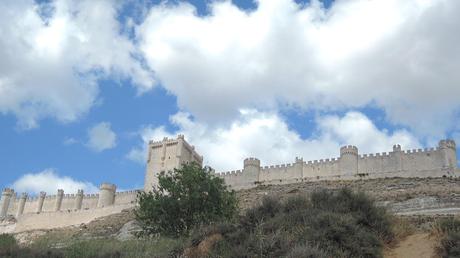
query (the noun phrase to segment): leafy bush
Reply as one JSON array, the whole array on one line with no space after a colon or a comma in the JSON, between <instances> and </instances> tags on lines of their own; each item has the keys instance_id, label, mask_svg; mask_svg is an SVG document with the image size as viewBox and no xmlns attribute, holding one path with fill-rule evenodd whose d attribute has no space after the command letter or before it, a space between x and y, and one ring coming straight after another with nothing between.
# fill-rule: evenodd
<instances>
[{"instance_id":1,"label":"leafy bush","mask_svg":"<svg viewBox=\"0 0 460 258\"><path fill-rule=\"evenodd\" d=\"M214 225L208 232L219 233L223 236L223 240L217 243L212 251L212 257L367 257L382 257L383 242L392 240L394 236L391 229L391 218L383 208L376 207L373 201L361 193L355 193L345 188L336 192L322 191L312 194L310 198L303 196L291 197L284 202L272 197L268 197L263 200L261 205L248 210L240 219L238 223ZM198 239L204 239L207 235L202 233Z\"/></svg>"},{"instance_id":2,"label":"leafy bush","mask_svg":"<svg viewBox=\"0 0 460 258\"><path fill-rule=\"evenodd\" d=\"M214 221L230 219L237 213L237 200L234 191L229 191L223 180L213 175L209 168L202 168L194 162L190 164L186 164L180 169L176 169L167 173L163 173L159 175L159 186L150 192L140 192L138 196L138 201L139 205L135 212L137 220L139 221L143 229L144 234L151 235L160 233L165 235L177 237L187 233L196 225L207 224Z\"/></svg>"},{"instance_id":3,"label":"leafy bush","mask_svg":"<svg viewBox=\"0 0 460 258\"><path fill-rule=\"evenodd\" d=\"M441 238L440 245L437 250L439 255L446 258L455 257L460 257L460 220L452 218L446 218L441 220L438 224L438 228L442 236Z\"/></svg>"}]
</instances>

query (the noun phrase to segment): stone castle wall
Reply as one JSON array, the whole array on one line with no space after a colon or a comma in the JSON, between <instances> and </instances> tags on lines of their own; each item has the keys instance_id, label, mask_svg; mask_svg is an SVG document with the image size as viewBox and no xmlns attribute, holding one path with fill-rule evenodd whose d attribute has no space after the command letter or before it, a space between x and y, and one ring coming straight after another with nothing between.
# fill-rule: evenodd
<instances>
[{"instance_id":1,"label":"stone castle wall","mask_svg":"<svg viewBox=\"0 0 460 258\"><path fill-rule=\"evenodd\" d=\"M0 207L5 206L1 211L4 212L3 218L16 218L16 222L14 228L15 232L37 229L44 229L75 225L88 222L98 217L105 216L115 213L121 212L122 209L133 208L136 204L137 193L141 190L126 191L122 192L115 192L116 186L108 184L101 184L100 194L83 194L83 190L79 190L77 194L65 194L60 189L56 195L46 195L42 192L37 196L30 197L26 195L19 196L11 189L5 189L2 195Z\"/></svg>"},{"instance_id":2,"label":"stone castle wall","mask_svg":"<svg viewBox=\"0 0 460 258\"><path fill-rule=\"evenodd\" d=\"M82 204L80 209L76 209L75 206L77 195L75 194L67 194L63 197L61 206L60 211L65 211L70 212L78 210L85 210L96 209L99 199L99 194L87 194L83 196ZM135 204L137 193L140 190L131 190L133 191L117 192L116 191L113 205ZM24 206L23 214L28 214L30 213L37 214L38 201L39 197L35 196L33 197L28 197L28 198ZM46 196L43 204L42 213L56 212L55 206L57 195L49 195L51 196ZM20 197L15 194L11 199L7 214L16 216L19 206L20 201Z\"/></svg>"},{"instance_id":3,"label":"stone castle wall","mask_svg":"<svg viewBox=\"0 0 460 258\"><path fill-rule=\"evenodd\" d=\"M261 166L258 158L248 158L243 161L243 170L219 173L215 174L224 179L227 185L236 190L252 188L261 185L279 185L307 181L332 180L346 180L369 179L391 177L460 177L460 171L457 165L456 146L453 140L441 140L437 148L410 150L403 151L399 145L395 145L392 152L360 155L356 146L345 146L340 149L340 156L336 158L310 161L305 161L301 158L296 158L294 163L268 166ZM58 190L57 194L51 195L42 192L37 196L31 197L26 194L18 195L11 189L4 189L0 201L0 234L3 227L16 232L35 229L44 229L76 225L88 222L96 218L109 215L135 206L137 194L140 190L121 192L116 192L116 186L112 184L102 183L98 194L84 194L82 190L72 194L65 194L62 190ZM166 138L159 142L150 142L146 173L145 189L150 190L155 184L158 173L178 168L183 164L189 162L202 163L202 157L196 152L194 147L188 144L181 134L177 139L170 139ZM14 225L1 223L2 219L14 217L18 221Z\"/></svg>"},{"instance_id":4,"label":"stone castle wall","mask_svg":"<svg viewBox=\"0 0 460 258\"><path fill-rule=\"evenodd\" d=\"M227 184L236 190L254 187L260 184L286 184L304 181L327 180L352 180L368 178L401 177L444 177L442 176L455 177L460 176L457 166L456 151L455 141L449 140L441 140L437 148L407 150L403 151L399 145L395 145L392 152L359 155L357 146L345 146L340 149L340 157L329 159L324 159L305 162L303 159L297 158L294 163L277 165L265 166L261 167L258 159L254 158L246 159L242 170L219 173L215 173L224 179Z\"/></svg>"}]
</instances>

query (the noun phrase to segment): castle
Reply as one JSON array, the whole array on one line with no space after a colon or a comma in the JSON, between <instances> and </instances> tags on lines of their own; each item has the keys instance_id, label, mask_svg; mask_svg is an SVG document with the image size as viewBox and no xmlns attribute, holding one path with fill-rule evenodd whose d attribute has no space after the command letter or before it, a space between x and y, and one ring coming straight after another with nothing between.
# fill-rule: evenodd
<instances>
[{"instance_id":1,"label":"castle","mask_svg":"<svg viewBox=\"0 0 460 258\"><path fill-rule=\"evenodd\" d=\"M305 161L301 158L295 158L295 163L267 166L260 166L260 160L253 158L244 159L242 170L217 173L215 175L223 178L227 185L236 190L252 188L261 185L287 184L305 181L332 180L351 180L396 177L460 177L460 170L457 166L456 145L453 140L441 140L436 148L407 150L402 150L400 145L394 145L392 152L360 155L356 146L349 145L340 148L340 157L321 160ZM98 194L84 194L83 189L73 194L66 194L60 188L55 196L42 192L33 198L24 193L19 196L11 189L4 189L0 201L0 233L11 232L18 232L34 229L47 229L87 223L96 218L118 213L135 206L138 190L117 193L115 184L102 183ZM158 174L178 168L184 163L195 162L202 165L204 159L196 152L195 147L186 142L183 135L179 135L176 139L165 138L159 142L150 141L148 147L148 154L144 186L144 191L151 191L158 183Z\"/></svg>"}]
</instances>

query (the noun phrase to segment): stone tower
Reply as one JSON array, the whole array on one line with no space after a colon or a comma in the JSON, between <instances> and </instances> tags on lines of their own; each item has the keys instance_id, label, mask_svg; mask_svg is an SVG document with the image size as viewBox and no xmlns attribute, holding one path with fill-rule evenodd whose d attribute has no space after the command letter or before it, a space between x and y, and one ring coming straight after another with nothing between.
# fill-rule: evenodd
<instances>
[{"instance_id":1,"label":"stone tower","mask_svg":"<svg viewBox=\"0 0 460 258\"><path fill-rule=\"evenodd\" d=\"M441 140L439 143L439 149L441 152L442 157L443 161L443 169L447 170L449 172L454 173L457 166L456 144L454 140L452 140L449 139L445 140Z\"/></svg>"},{"instance_id":2,"label":"stone tower","mask_svg":"<svg viewBox=\"0 0 460 258\"><path fill-rule=\"evenodd\" d=\"M9 188L5 188L2 193L1 199L0 202L0 219L3 218L5 218L8 214L8 210L10 206L10 201L14 194L14 190Z\"/></svg>"},{"instance_id":3,"label":"stone tower","mask_svg":"<svg viewBox=\"0 0 460 258\"><path fill-rule=\"evenodd\" d=\"M350 176L355 175L358 173L358 149L356 146L348 145L349 146L344 146L340 148L340 155L339 164L342 175Z\"/></svg>"},{"instance_id":4,"label":"stone tower","mask_svg":"<svg viewBox=\"0 0 460 258\"><path fill-rule=\"evenodd\" d=\"M114 204L115 198L116 189L116 185L108 183L102 183L100 187L99 197L97 205L98 208L110 206Z\"/></svg>"},{"instance_id":5,"label":"stone tower","mask_svg":"<svg viewBox=\"0 0 460 258\"><path fill-rule=\"evenodd\" d=\"M146 191L150 191L158 185L158 177L159 173L173 170L175 168L180 168L184 163L195 162L202 166L203 157L196 152L194 146L192 146L186 142L183 135L179 135L176 139L171 139L165 138L161 141L157 142L150 141L148 147L148 155L144 189Z\"/></svg>"},{"instance_id":6,"label":"stone tower","mask_svg":"<svg viewBox=\"0 0 460 258\"><path fill-rule=\"evenodd\" d=\"M244 168L243 173L244 179L248 184L253 185L259 182L259 177L261 168L260 165L260 160L255 158L246 158L244 161Z\"/></svg>"}]
</instances>

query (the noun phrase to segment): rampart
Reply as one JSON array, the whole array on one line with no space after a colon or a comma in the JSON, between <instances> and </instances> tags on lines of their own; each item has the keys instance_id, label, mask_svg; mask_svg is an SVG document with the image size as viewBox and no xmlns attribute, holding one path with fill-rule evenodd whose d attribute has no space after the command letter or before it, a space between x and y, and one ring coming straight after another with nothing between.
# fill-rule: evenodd
<instances>
[{"instance_id":1,"label":"rampart","mask_svg":"<svg viewBox=\"0 0 460 258\"><path fill-rule=\"evenodd\" d=\"M356 146L348 145L340 148L340 156L335 158L306 161L301 158L295 158L294 163L266 166L261 166L260 160L256 158L248 158L244 160L242 170L219 173L215 174L224 179L226 183L235 190L252 188L261 185L279 185L307 181L332 180L352 180L397 177L417 177L421 178L432 177L460 177L460 171L457 166L456 145L453 140L441 140L436 148L408 150L402 150L400 145L394 145L391 152L368 154L360 154ZM77 193L67 194L60 188L54 196L43 192L36 196L29 196L25 193L19 195L9 188L3 190L0 201L0 234L7 229L16 232L35 229L44 229L76 225L88 222L96 218L120 212L124 209L133 208L136 204L137 193L142 190L116 192L117 187L113 184L102 183L98 194L86 194L80 189ZM188 162L202 163L202 157L196 152L194 147L186 142L183 135L179 135L177 139L164 139L160 142L150 142L146 174L145 189L149 190L155 186L156 178L159 173L175 169Z\"/></svg>"},{"instance_id":2,"label":"rampart","mask_svg":"<svg viewBox=\"0 0 460 258\"><path fill-rule=\"evenodd\" d=\"M59 189L55 195L47 195L44 191L36 196L28 196L25 192L19 196L11 189L6 189L3 191L0 208L0 220L13 218L17 221L15 228L16 232L35 229L43 229L75 225L88 222L95 218L121 212L121 210L134 207L136 203L137 194L140 190L127 191L123 192L115 192L117 186L105 183L101 185L99 194L84 194L83 190L79 190L73 194L65 194L63 190Z\"/></svg>"},{"instance_id":3,"label":"rampart","mask_svg":"<svg viewBox=\"0 0 460 258\"><path fill-rule=\"evenodd\" d=\"M373 154L359 154L357 147L349 145L341 148L339 157L335 158L305 161L301 158L296 158L294 163L265 166L261 167L259 159L253 158L245 159L243 169L239 170L219 173L215 173L226 181L225 182L235 190L251 188L260 185L287 184L304 181L331 180L353 180L392 177L456 177L460 176L460 172L457 167L456 146L454 140L442 140L436 148L424 149L402 150L400 145L393 145L393 151Z\"/></svg>"}]
</instances>

